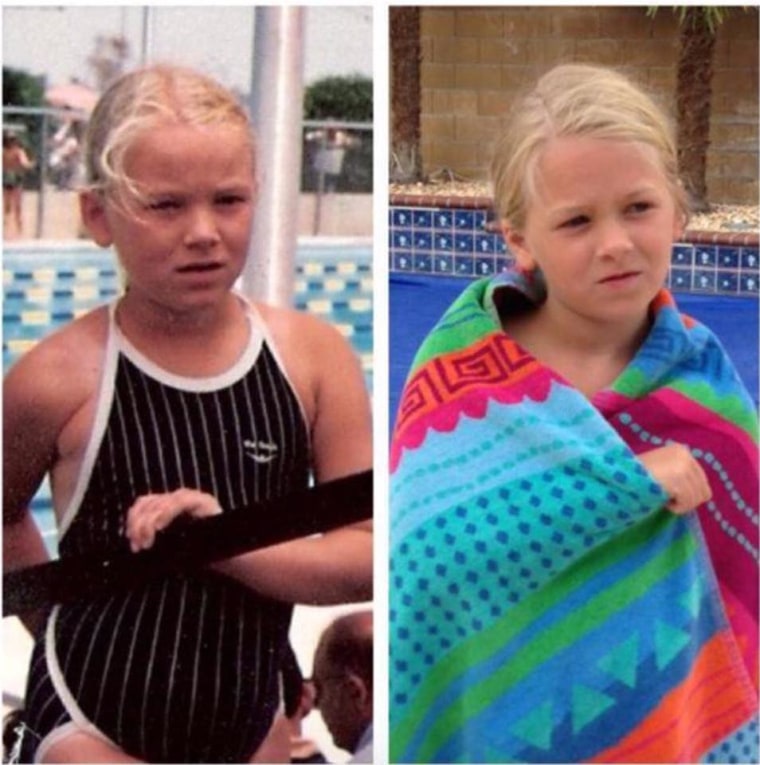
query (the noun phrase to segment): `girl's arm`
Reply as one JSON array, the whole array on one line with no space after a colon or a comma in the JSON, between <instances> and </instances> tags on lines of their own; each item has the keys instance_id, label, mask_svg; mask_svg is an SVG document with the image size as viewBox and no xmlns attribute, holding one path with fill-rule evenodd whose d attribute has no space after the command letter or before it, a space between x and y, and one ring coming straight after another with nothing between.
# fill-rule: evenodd
<instances>
[{"instance_id":1,"label":"girl's arm","mask_svg":"<svg viewBox=\"0 0 760 765\"><path fill-rule=\"evenodd\" d=\"M5 380L3 388L3 572L47 562L48 555L38 527L28 508L51 462L55 446L55 438L49 417L50 397L46 390L45 377L38 373L37 365L22 359L12 369ZM38 611L21 614L21 620L30 632L34 633L44 615Z\"/></svg>"},{"instance_id":2,"label":"girl's arm","mask_svg":"<svg viewBox=\"0 0 760 765\"><path fill-rule=\"evenodd\" d=\"M317 605L328 605L364 601L372 599L372 535L370 526L363 524L338 529L320 536L296 540L242 555L213 565L213 569L234 578L263 595L289 602Z\"/></svg>"},{"instance_id":3,"label":"girl's arm","mask_svg":"<svg viewBox=\"0 0 760 765\"><path fill-rule=\"evenodd\" d=\"M372 432L370 406L360 365L348 343L331 327L310 317L299 317L298 330L299 342L298 355L291 353L288 359L306 365L313 390L312 441L316 482L324 482L369 469L372 465ZM368 521L334 530L323 535L301 539L246 554L214 565L215 569L239 580L262 594L292 602L324 605L368 600L372 598L372 522Z\"/></svg>"},{"instance_id":4,"label":"girl's arm","mask_svg":"<svg viewBox=\"0 0 760 765\"><path fill-rule=\"evenodd\" d=\"M34 167L34 162L22 147L20 154L20 160L22 165L25 170L28 170Z\"/></svg>"},{"instance_id":5,"label":"girl's arm","mask_svg":"<svg viewBox=\"0 0 760 765\"><path fill-rule=\"evenodd\" d=\"M13 570L43 563L48 560L48 554L38 527L28 510L25 510L14 523L3 523L3 570ZM20 615L21 622L32 635L36 635L44 620L45 611L33 610Z\"/></svg>"},{"instance_id":6,"label":"girl's arm","mask_svg":"<svg viewBox=\"0 0 760 765\"><path fill-rule=\"evenodd\" d=\"M45 475L59 459L58 446L59 437L66 424L82 405L87 395L87 376L81 372L81 368L91 368L82 337L75 332L43 341L13 365L3 382L3 571L10 571L46 562L48 555L39 530L29 510L29 506ZM40 613L22 614L22 621L32 631L39 621Z\"/></svg>"}]
</instances>

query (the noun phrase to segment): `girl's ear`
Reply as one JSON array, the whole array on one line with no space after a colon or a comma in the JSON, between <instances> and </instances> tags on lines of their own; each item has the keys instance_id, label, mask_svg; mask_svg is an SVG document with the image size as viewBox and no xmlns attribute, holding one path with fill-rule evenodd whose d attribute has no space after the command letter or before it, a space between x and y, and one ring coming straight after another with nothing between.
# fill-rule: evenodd
<instances>
[{"instance_id":1,"label":"girl's ear","mask_svg":"<svg viewBox=\"0 0 760 765\"><path fill-rule=\"evenodd\" d=\"M682 239L688 220L686 213L677 211L675 216L673 228L673 242L678 242Z\"/></svg>"},{"instance_id":2,"label":"girl's ear","mask_svg":"<svg viewBox=\"0 0 760 765\"><path fill-rule=\"evenodd\" d=\"M504 220L501 224L501 228L502 234L509 250L515 259L518 269L522 271L528 272L536 270L537 264L531 254L524 235L518 230L510 225L508 221Z\"/></svg>"},{"instance_id":3,"label":"girl's ear","mask_svg":"<svg viewBox=\"0 0 760 765\"><path fill-rule=\"evenodd\" d=\"M85 191L80 193L79 199L82 222L95 242L102 247L108 247L113 243L113 239L106 209L106 201L103 192L95 191Z\"/></svg>"}]
</instances>

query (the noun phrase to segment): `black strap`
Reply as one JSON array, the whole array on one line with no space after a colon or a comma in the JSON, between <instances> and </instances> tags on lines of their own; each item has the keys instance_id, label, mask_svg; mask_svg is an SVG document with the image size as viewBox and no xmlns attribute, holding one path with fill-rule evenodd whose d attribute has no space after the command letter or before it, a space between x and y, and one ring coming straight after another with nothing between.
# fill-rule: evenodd
<instances>
[{"instance_id":1,"label":"black strap","mask_svg":"<svg viewBox=\"0 0 760 765\"><path fill-rule=\"evenodd\" d=\"M177 523L158 536L152 548L138 553L122 552L106 556L93 554L58 560L3 574L3 617L33 610L121 586L132 586L163 574L190 570L249 551L368 519L372 517L372 470L347 477L328 482L275 499L257 504L252 511L237 510L206 518Z\"/></svg>"}]
</instances>

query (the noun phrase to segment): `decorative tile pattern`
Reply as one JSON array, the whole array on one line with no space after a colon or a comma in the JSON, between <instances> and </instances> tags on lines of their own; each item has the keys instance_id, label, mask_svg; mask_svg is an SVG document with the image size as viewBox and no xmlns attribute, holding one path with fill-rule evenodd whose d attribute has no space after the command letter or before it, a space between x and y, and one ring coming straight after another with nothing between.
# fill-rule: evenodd
<instances>
[{"instance_id":1,"label":"decorative tile pattern","mask_svg":"<svg viewBox=\"0 0 760 765\"><path fill-rule=\"evenodd\" d=\"M390 200L389 265L391 271L434 275L487 276L502 271L510 265L511 257L501 235L489 221L489 200L440 199L407 196ZM672 264L667 283L674 291L729 295L756 296L760 295L760 259L757 234L719 234L707 232L687 232L683 241L673 246Z\"/></svg>"}]
</instances>

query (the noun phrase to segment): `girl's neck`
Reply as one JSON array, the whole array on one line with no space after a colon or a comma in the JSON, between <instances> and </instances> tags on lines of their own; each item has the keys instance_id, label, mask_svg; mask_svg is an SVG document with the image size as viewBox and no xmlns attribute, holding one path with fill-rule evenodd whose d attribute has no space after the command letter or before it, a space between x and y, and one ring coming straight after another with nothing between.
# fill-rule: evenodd
<instances>
[{"instance_id":1,"label":"girl's neck","mask_svg":"<svg viewBox=\"0 0 760 765\"><path fill-rule=\"evenodd\" d=\"M558 313L545 303L537 311L534 316L534 326L546 339L547 344L576 355L580 358L594 358L605 357L630 361L646 337L650 327L650 319L646 315L637 321L605 322L583 319L578 317L573 320Z\"/></svg>"},{"instance_id":2,"label":"girl's neck","mask_svg":"<svg viewBox=\"0 0 760 765\"><path fill-rule=\"evenodd\" d=\"M179 312L134 300L128 292L116 306L116 321L122 334L144 355L163 368L176 374L191 376L211 376L226 371L241 355L249 339L249 325L245 308L238 297L231 293L218 305L202 311Z\"/></svg>"},{"instance_id":3,"label":"girl's neck","mask_svg":"<svg viewBox=\"0 0 760 765\"><path fill-rule=\"evenodd\" d=\"M146 335L159 341L163 338L180 342L186 337L196 342L207 336L211 337L224 330L242 309L239 299L231 292L220 302L211 306L187 310L175 310L150 300L141 299L128 289L117 305L117 318L122 331L126 334Z\"/></svg>"},{"instance_id":4,"label":"girl's neck","mask_svg":"<svg viewBox=\"0 0 760 765\"><path fill-rule=\"evenodd\" d=\"M635 326L591 322L571 322L555 314L544 304L535 311L507 320L505 329L522 347L546 366L560 375L589 398L613 383L631 361L648 333L650 323L646 318Z\"/></svg>"}]
</instances>

